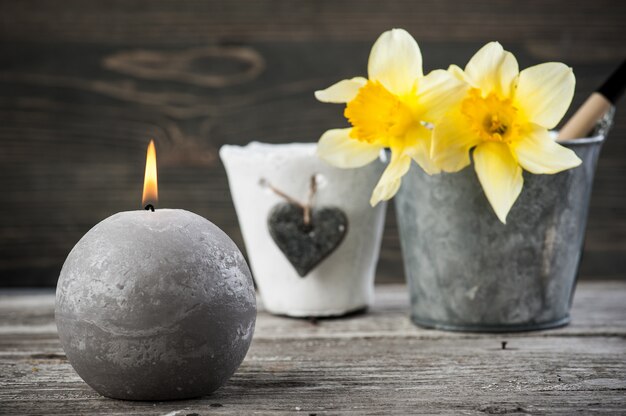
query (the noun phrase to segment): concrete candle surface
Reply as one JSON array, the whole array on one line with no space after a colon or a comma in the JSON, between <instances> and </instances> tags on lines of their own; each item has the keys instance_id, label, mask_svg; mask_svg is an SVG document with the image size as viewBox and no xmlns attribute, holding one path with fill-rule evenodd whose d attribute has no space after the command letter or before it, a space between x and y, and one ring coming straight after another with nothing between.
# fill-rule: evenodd
<instances>
[{"instance_id":1,"label":"concrete candle surface","mask_svg":"<svg viewBox=\"0 0 626 416\"><path fill-rule=\"evenodd\" d=\"M230 188L251 266L265 307L272 313L299 317L340 315L367 307L373 299L373 285L384 223L386 204L382 202L375 207L369 205L370 195L386 166L378 160L358 169L340 169L332 166L316 157L316 143L269 144L254 142L244 146L225 145L220 148L220 156L226 167ZM347 216L347 233L337 248L306 275L302 278L272 238L268 226L268 218L273 208L286 201L259 183L261 178L294 198L304 201L309 191L311 175L316 175L318 181L313 208L337 207Z\"/></svg>"},{"instance_id":2,"label":"concrete candle surface","mask_svg":"<svg viewBox=\"0 0 626 416\"><path fill-rule=\"evenodd\" d=\"M69 361L84 381L101 394L108 397L133 400L165 400L198 397L212 392L226 382L243 361L252 339L256 316L255 293L249 269L241 253L231 239L216 226L202 217L184 210L158 209L154 212L136 211L118 213L97 224L74 246L62 269L56 291L56 320L60 339Z\"/></svg>"}]
</instances>

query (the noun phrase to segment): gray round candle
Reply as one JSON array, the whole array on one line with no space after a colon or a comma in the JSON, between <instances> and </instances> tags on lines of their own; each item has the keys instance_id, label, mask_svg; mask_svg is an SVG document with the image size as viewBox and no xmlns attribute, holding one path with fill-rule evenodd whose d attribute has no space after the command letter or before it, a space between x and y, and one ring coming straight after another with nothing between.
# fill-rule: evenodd
<instances>
[{"instance_id":1,"label":"gray round candle","mask_svg":"<svg viewBox=\"0 0 626 416\"><path fill-rule=\"evenodd\" d=\"M252 339L256 317L256 299L250 271L240 251L228 236L212 223L200 216L184 210L159 209L155 211L134 211L118 213L97 224L74 246L62 269L56 291L56 321L61 342L70 363L87 384L104 396L132 400L165 400L197 397L211 393L227 381L243 361Z\"/></svg>"}]
</instances>

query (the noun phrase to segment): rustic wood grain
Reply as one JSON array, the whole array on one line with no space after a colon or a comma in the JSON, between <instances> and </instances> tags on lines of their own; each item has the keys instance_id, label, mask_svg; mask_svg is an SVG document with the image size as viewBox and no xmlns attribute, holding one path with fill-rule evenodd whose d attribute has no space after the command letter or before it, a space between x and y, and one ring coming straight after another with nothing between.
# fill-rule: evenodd
<instances>
[{"instance_id":1,"label":"rustic wood grain","mask_svg":"<svg viewBox=\"0 0 626 416\"><path fill-rule=\"evenodd\" d=\"M573 65L577 78L576 108L626 54L626 3L613 1L485 1L459 2L451 0L389 1L176 1L21 0L0 2L0 255L0 286L55 285L64 257L87 229L114 212L139 208L145 147L152 136L157 140L162 207L187 208L212 220L243 246L225 176L217 151L222 144L244 144L254 139L268 142L315 141L325 129L345 125L339 106L317 103L312 92L342 78L364 73L371 44L381 32L392 27L407 27L421 44L427 70L463 63L486 41L497 39L516 54L522 67L553 60ZM614 128L600 158L581 272L582 277L617 278L626 275L626 204L624 179L626 175L626 116L619 108ZM380 282L401 280L403 273L394 212L390 208L377 277Z\"/></svg>"},{"instance_id":2,"label":"rustic wood grain","mask_svg":"<svg viewBox=\"0 0 626 416\"><path fill-rule=\"evenodd\" d=\"M214 394L197 400L170 402L126 402L102 398L83 383L70 367L57 339L53 321L54 298L51 291L0 291L0 414L13 415L46 414L192 415L225 414L469 414L623 414L626 410L626 305L622 300L626 294L626 282L581 282L574 301L572 325L561 329L526 333L493 335L445 332L419 329L409 324L406 287L399 285L378 286L375 304L369 314L340 319L309 321L271 316L261 309L252 346L242 366L228 383ZM503 340L507 341L506 350L500 348Z\"/></svg>"}]
</instances>

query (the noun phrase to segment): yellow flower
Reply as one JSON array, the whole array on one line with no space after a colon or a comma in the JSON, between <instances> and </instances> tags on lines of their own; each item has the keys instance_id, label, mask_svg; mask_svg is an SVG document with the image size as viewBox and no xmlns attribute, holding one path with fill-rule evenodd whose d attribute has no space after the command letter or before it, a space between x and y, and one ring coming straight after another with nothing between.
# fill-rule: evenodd
<instances>
[{"instance_id":1,"label":"yellow flower","mask_svg":"<svg viewBox=\"0 0 626 416\"><path fill-rule=\"evenodd\" d=\"M558 144L551 138L548 130L554 128L564 115L572 100L575 84L575 78L571 69L562 63L546 63L528 68L520 72L515 57L496 42L491 42L478 51L467 64L464 71L456 66L451 66L448 71L470 87L463 99L456 104L434 128L431 155L436 164L444 171L456 172L470 164L470 151L473 147L474 167L487 198L501 222L505 223L508 213L523 187L522 168L534 174L553 174L579 165L581 161L573 151Z\"/></svg>"},{"instance_id":2,"label":"yellow flower","mask_svg":"<svg viewBox=\"0 0 626 416\"><path fill-rule=\"evenodd\" d=\"M437 173L441 170L434 164L430 157L432 131L425 124L438 122L449 106L461 99L466 88L464 84L447 71L437 70L424 77L422 67L422 56L418 45L411 35L402 29L393 29L382 34L374 44L369 57L368 69L369 79L358 77L341 81L324 90L316 91L315 96L319 101L333 103L347 103L344 114L353 127L328 130L322 136L318 144L317 152L320 157L335 166L342 168L353 168L363 166L378 158L381 149L391 148L391 160L374 190L370 202L373 206L382 200L387 200L394 196L400 186L402 177L408 170L413 159L429 174Z\"/></svg>"}]
</instances>

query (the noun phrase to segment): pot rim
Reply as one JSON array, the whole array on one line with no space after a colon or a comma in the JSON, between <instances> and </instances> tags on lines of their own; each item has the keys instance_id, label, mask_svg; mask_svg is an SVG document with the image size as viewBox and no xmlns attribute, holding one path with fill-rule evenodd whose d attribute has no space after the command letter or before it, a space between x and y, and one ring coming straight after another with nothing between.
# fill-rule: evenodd
<instances>
[{"instance_id":1,"label":"pot rim","mask_svg":"<svg viewBox=\"0 0 626 416\"><path fill-rule=\"evenodd\" d=\"M316 152L316 142L300 142L278 143L269 143L256 141L252 141L244 145L232 144L225 144L220 147L219 152L219 156L222 161L227 162L230 160L257 160L255 159L266 160L268 157L273 158L281 158L294 156L303 157L315 156Z\"/></svg>"}]
</instances>

